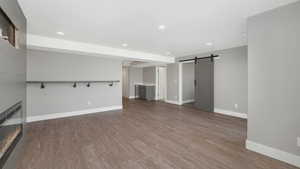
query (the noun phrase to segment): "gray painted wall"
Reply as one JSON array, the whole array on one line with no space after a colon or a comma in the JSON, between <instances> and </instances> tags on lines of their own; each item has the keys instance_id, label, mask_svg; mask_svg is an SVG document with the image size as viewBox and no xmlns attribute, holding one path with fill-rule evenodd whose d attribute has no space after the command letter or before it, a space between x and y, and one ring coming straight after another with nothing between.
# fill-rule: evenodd
<instances>
[{"instance_id":1,"label":"gray painted wall","mask_svg":"<svg viewBox=\"0 0 300 169\"><path fill-rule=\"evenodd\" d=\"M122 106L122 84L118 83L111 87L108 84L98 83L96 84L91 84L91 88L87 88L85 84L78 84L78 88L73 88L71 84L46 84L46 89L40 89L40 84L27 84L27 108L28 116L36 116L55 113L72 112L82 110L115 106ZM117 60L112 60L95 57L52 52L39 51L35 50L28 50L27 71L27 80L31 81L40 80L51 80L55 81L64 80L122 80L122 68L121 61Z\"/></svg>"},{"instance_id":2,"label":"gray painted wall","mask_svg":"<svg viewBox=\"0 0 300 169\"><path fill-rule=\"evenodd\" d=\"M143 83L143 68L132 67L128 67L128 74L129 90L129 96L134 96L135 94L134 92L135 88L134 90L134 85L137 83Z\"/></svg>"},{"instance_id":3,"label":"gray painted wall","mask_svg":"<svg viewBox=\"0 0 300 169\"><path fill-rule=\"evenodd\" d=\"M299 2L283 7L252 17L248 21L248 34L249 56L248 60L249 84L249 100L248 104L249 108L248 127L248 139L255 142L288 152L296 155L300 155L300 148L296 146L296 138L300 136L300 118L299 107L300 85L299 67L300 65L299 49L300 39L300 1Z\"/></svg>"},{"instance_id":4,"label":"gray painted wall","mask_svg":"<svg viewBox=\"0 0 300 169\"><path fill-rule=\"evenodd\" d=\"M215 108L237 112L244 113L248 113L248 94L247 90L248 86L247 79L248 81L247 60L247 46L242 46L244 47L240 47L222 50L212 52L215 54L219 54L220 58L215 60L214 73L214 96ZM180 58L177 58L177 61L183 59L194 58L195 56L202 57L209 56L211 53L205 53L203 54L197 54ZM235 108L234 104L238 104L238 109Z\"/></svg>"},{"instance_id":5,"label":"gray painted wall","mask_svg":"<svg viewBox=\"0 0 300 169\"><path fill-rule=\"evenodd\" d=\"M26 82L25 84L26 76L26 19L21 11L17 0L0 0L0 6L19 30L18 39L20 49L16 49L11 46L7 41L0 39L0 94L0 112L1 112L19 101L23 100L23 111L26 117ZM18 158L22 155L22 148L26 135L26 127L25 125L24 136L19 143L10 156L4 168L5 169L11 169L16 168L16 162Z\"/></svg>"},{"instance_id":6,"label":"gray painted wall","mask_svg":"<svg viewBox=\"0 0 300 169\"><path fill-rule=\"evenodd\" d=\"M143 69L143 83L147 83L154 84L156 83L156 67L146 67L144 68Z\"/></svg>"},{"instance_id":7,"label":"gray painted wall","mask_svg":"<svg viewBox=\"0 0 300 169\"><path fill-rule=\"evenodd\" d=\"M220 54L220 59L215 60L214 85L214 90L215 96L214 100L215 104L215 108L234 111L234 112L247 113L248 111L248 85L247 54L247 47L239 47L236 48L218 51L216 53ZM236 103L238 106L236 109L235 106Z\"/></svg>"},{"instance_id":8,"label":"gray painted wall","mask_svg":"<svg viewBox=\"0 0 300 169\"><path fill-rule=\"evenodd\" d=\"M184 63L182 66L182 95L183 101L194 100L194 94L195 90L194 88L195 70L194 63Z\"/></svg>"},{"instance_id":9,"label":"gray painted wall","mask_svg":"<svg viewBox=\"0 0 300 169\"><path fill-rule=\"evenodd\" d=\"M179 67L178 63L173 63L175 64L168 64L167 67L167 99L165 100L173 101L177 101L179 100L179 96L178 91L179 87L178 82L179 84Z\"/></svg>"}]
</instances>

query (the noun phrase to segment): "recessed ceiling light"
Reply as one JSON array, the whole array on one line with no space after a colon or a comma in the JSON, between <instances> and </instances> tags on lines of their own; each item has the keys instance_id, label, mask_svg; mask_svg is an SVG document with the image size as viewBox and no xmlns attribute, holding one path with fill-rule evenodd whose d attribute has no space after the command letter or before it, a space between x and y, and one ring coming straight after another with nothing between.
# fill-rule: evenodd
<instances>
[{"instance_id":1,"label":"recessed ceiling light","mask_svg":"<svg viewBox=\"0 0 300 169\"><path fill-rule=\"evenodd\" d=\"M213 44L212 42L208 42L206 43L205 44L205 45L210 46L214 45Z\"/></svg>"},{"instance_id":2,"label":"recessed ceiling light","mask_svg":"<svg viewBox=\"0 0 300 169\"><path fill-rule=\"evenodd\" d=\"M122 44L123 47L127 47L129 45L125 43Z\"/></svg>"},{"instance_id":3,"label":"recessed ceiling light","mask_svg":"<svg viewBox=\"0 0 300 169\"><path fill-rule=\"evenodd\" d=\"M159 25L158 28L161 32L162 31L166 29L166 26L164 25Z\"/></svg>"},{"instance_id":4,"label":"recessed ceiling light","mask_svg":"<svg viewBox=\"0 0 300 169\"><path fill-rule=\"evenodd\" d=\"M58 35L62 35L63 37L64 33L62 32L57 32Z\"/></svg>"}]
</instances>

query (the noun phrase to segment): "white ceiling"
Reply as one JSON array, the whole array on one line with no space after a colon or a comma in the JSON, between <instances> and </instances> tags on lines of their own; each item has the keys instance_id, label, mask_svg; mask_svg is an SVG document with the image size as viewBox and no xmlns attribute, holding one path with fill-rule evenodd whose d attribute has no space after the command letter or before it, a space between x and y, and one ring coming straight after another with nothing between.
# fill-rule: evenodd
<instances>
[{"instance_id":1,"label":"white ceiling","mask_svg":"<svg viewBox=\"0 0 300 169\"><path fill-rule=\"evenodd\" d=\"M246 21L247 17L274 8L296 1L297 0L19 0L22 8L28 20L28 33L38 35L69 40L109 46L117 48L122 48L123 43L128 44L128 49L164 55L169 51L174 56L181 56L192 53L205 52L216 49L222 49L239 46L247 44L246 27ZM158 26L163 24L167 28L163 31L159 31ZM210 48L204 44L211 41L214 45ZM56 35L58 31L65 32L64 36Z\"/></svg>"}]
</instances>

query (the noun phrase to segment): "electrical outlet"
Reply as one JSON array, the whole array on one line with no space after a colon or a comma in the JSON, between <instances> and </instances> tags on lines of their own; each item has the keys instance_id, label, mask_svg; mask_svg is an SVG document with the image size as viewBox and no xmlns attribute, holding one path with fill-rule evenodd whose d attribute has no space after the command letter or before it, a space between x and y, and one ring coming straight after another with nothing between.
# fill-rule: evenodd
<instances>
[{"instance_id":1,"label":"electrical outlet","mask_svg":"<svg viewBox=\"0 0 300 169\"><path fill-rule=\"evenodd\" d=\"M234 108L237 109L238 109L238 104L234 104Z\"/></svg>"},{"instance_id":2,"label":"electrical outlet","mask_svg":"<svg viewBox=\"0 0 300 169\"><path fill-rule=\"evenodd\" d=\"M297 146L300 147L300 137L297 137Z\"/></svg>"},{"instance_id":3,"label":"electrical outlet","mask_svg":"<svg viewBox=\"0 0 300 169\"><path fill-rule=\"evenodd\" d=\"M91 105L91 102L89 101L86 103L89 105Z\"/></svg>"}]
</instances>

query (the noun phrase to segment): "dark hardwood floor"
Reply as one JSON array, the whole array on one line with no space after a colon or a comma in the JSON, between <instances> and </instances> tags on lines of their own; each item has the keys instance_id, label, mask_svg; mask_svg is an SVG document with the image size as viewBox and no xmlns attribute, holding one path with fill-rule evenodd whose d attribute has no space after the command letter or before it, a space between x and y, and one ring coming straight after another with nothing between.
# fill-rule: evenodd
<instances>
[{"instance_id":1,"label":"dark hardwood floor","mask_svg":"<svg viewBox=\"0 0 300 169\"><path fill-rule=\"evenodd\" d=\"M246 129L246 121L239 119L200 111L189 107L179 106L158 102L149 102L138 100L125 100L123 111L113 112L107 112L61 119L37 122L29 124L27 129L28 133L25 148L24 157L19 163L19 169L293 169L297 168L284 163L250 151L245 149Z\"/></svg>"}]
</instances>

